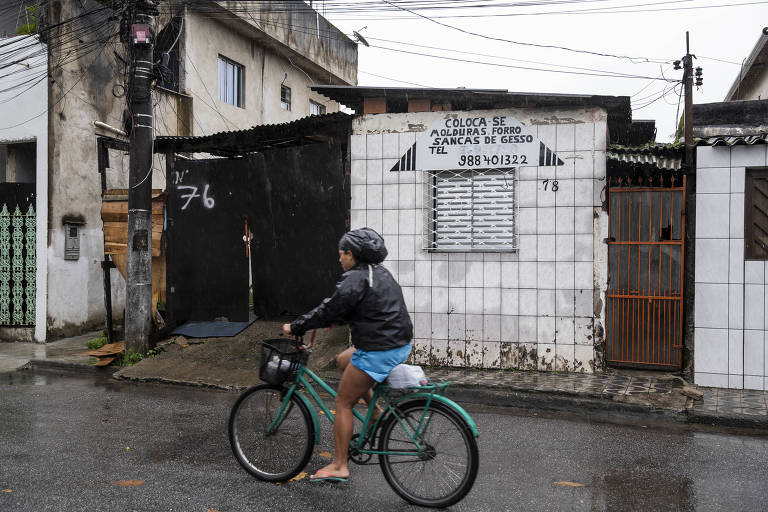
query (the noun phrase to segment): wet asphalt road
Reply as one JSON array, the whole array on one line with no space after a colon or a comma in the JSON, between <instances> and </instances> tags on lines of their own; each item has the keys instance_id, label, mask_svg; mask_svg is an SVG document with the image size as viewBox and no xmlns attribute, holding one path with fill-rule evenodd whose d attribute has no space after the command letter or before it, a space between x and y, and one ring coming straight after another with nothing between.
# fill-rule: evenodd
<instances>
[{"instance_id":1,"label":"wet asphalt road","mask_svg":"<svg viewBox=\"0 0 768 512\"><path fill-rule=\"evenodd\" d=\"M230 451L225 428L230 407L236 398L234 393L159 385L125 383L106 379L25 372L0 375L0 511L345 511L402 511L419 509L405 503L389 489L377 466L354 467L350 484L311 483L303 480L279 486L254 480L237 465ZM505 410L470 409L480 428L481 467L475 487L466 499L451 509L459 511L726 510L768 510L768 438L655 427L597 424L579 420L516 415ZM324 437L316 453L330 450L329 428L323 423ZM315 454L308 471L327 461ZM121 486L109 482L144 481L142 485Z\"/></svg>"}]
</instances>

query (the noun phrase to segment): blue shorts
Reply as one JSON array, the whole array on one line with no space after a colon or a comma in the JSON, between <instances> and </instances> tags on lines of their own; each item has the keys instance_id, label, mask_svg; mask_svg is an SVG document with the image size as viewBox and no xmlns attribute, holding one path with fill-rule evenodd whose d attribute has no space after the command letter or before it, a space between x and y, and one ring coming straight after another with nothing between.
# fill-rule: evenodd
<instances>
[{"instance_id":1,"label":"blue shorts","mask_svg":"<svg viewBox=\"0 0 768 512\"><path fill-rule=\"evenodd\" d=\"M356 349L352 355L350 361L353 366L363 371L377 382L381 382L385 380L392 369L396 366L405 362L412 348L412 344L408 343L407 345L384 351L368 351Z\"/></svg>"}]
</instances>

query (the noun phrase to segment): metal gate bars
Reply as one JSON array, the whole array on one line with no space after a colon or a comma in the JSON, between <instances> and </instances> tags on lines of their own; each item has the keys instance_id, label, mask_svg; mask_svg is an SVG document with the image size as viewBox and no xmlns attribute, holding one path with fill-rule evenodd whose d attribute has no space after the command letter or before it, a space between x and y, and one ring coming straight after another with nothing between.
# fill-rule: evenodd
<instances>
[{"instance_id":1,"label":"metal gate bars","mask_svg":"<svg viewBox=\"0 0 768 512\"><path fill-rule=\"evenodd\" d=\"M626 366L659 369L675 369L681 366L682 304L684 241L685 191L686 183L684 175L679 186L674 176L650 178L613 178L609 186L609 228L606 348L606 361L613 366Z\"/></svg>"},{"instance_id":2,"label":"metal gate bars","mask_svg":"<svg viewBox=\"0 0 768 512\"><path fill-rule=\"evenodd\" d=\"M35 325L36 254L36 220L34 206L30 204L26 213L22 212L18 205L11 214L6 203L0 209L0 326L24 326Z\"/></svg>"}]
</instances>

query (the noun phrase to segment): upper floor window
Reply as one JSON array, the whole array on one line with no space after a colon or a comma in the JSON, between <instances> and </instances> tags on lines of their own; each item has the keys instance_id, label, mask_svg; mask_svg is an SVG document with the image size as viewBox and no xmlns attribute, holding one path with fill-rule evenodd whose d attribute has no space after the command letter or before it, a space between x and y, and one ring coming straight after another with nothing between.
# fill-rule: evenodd
<instances>
[{"instance_id":1,"label":"upper floor window","mask_svg":"<svg viewBox=\"0 0 768 512\"><path fill-rule=\"evenodd\" d=\"M221 56L218 57L219 74L219 99L222 101L238 107L244 108L244 67L236 62Z\"/></svg>"},{"instance_id":2,"label":"upper floor window","mask_svg":"<svg viewBox=\"0 0 768 512\"><path fill-rule=\"evenodd\" d=\"M310 100L310 104L309 115L326 115L326 108L323 104Z\"/></svg>"},{"instance_id":3,"label":"upper floor window","mask_svg":"<svg viewBox=\"0 0 768 512\"><path fill-rule=\"evenodd\" d=\"M751 169L747 168L745 176L745 228L744 232L745 242L745 252L744 256L746 260L768 260L768 169Z\"/></svg>"},{"instance_id":4,"label":"upper floor window","mask_svg":"<svg viewBox=\"0 0 768 512\"><path fill-rule=\"evenodd\" d=\"M291 88L281 84L281 96L280 100L281 104L281 108L284 110L291 111Z\"/></svg>"}]
</instances>

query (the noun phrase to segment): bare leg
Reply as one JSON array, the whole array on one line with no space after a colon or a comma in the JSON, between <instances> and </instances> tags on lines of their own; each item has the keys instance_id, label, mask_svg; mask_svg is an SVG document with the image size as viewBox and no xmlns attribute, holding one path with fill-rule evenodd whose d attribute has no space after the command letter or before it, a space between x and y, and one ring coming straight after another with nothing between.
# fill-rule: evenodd
<instances>
[{"instance_id":1,"label":"bare leg","mask_svg":"<svg viewBox=\"0 0 768 512\"><path fill-rule=\"evenodd\" d=\"M369 375L348 363L344 371L336 399L336 412L333 429L334 433L335 449L333 461L328 465L319 470L314 474L320 477L335 476L345 478L349 477L348 460L348 452L349 444L353 434L354 426L354 417L351 410L357 402L371 387L375 381Z\"/></svg>"},{"instance_id":2,"label":"bare leg","mask_svg":"<svg viewBox=\"0 0 768 512\"><path fill-rule=\"evenodd\" d=\"M352 355L355 351L355 347L349 347L336 356L336 365L343 373L349 364ZM366 404L370 407L373 396L373 390L369 389L362 397ZM379 406L375 404L375 409L373 413L372 420L378 418L383 411Z\"/></svg>"}]
</instances>

